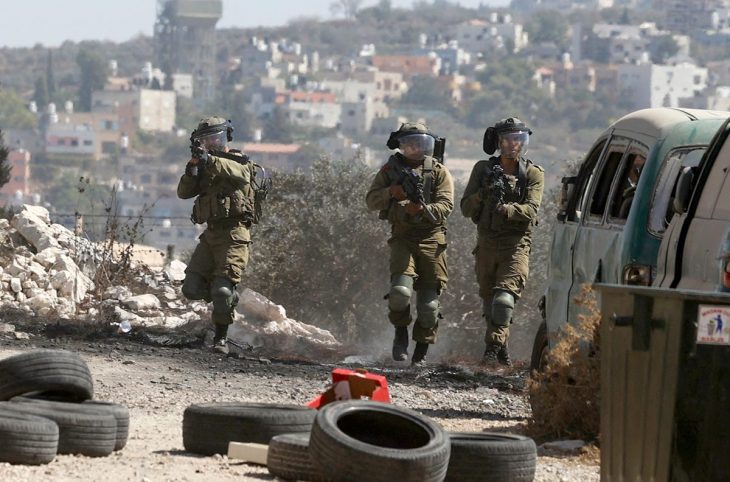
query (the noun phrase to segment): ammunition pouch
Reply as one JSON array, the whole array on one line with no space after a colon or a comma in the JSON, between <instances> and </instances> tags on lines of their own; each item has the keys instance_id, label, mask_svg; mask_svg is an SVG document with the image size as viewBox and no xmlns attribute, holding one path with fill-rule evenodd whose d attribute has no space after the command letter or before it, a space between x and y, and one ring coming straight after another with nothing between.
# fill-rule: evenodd
<instances>
[{"instance_id":1,"label":"ammunition pouch","mask_svg":"<svg viewBox=\"0 0 730 482\"><path fill-rule=\"evenodd\" d=\"M230 218L241 218L251 222L254 216L254 208L252 199L239 190L228 195L203 193L195 199L191 218L194 223L199 224Z\"/></svg>"}]
</instances>

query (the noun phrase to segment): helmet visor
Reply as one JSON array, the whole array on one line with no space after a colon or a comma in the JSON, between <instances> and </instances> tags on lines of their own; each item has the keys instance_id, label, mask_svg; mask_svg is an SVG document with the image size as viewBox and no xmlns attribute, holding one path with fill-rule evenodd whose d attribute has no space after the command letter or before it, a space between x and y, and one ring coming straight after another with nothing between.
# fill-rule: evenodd
<instances>
[{"instance_id":1,"label":"helmet visor","mask_svg":"<svg viewBox=\"0 0 730 482\"><path fill-rule=\"evenodd\" d=\"M499 148L501 154L510 157L525 153L529 142L529 133L525 131L510 131L510 132L499 133Z\"/></svg>"},{"instance_id":2,"label":"helmet visor","mask_svg":"<svg viewBox=\"0 0 730 482\"><path fill-rule=\"evenodd\" d=\"M432 156L435 143L435 138L428 134L417 133L419 134L409 134L398 139L400 152L409 160L422 160L427 156Z\"/></svg>"},{"instance_id":3,"label":"helmet visor","mask_svg":"<svg viewBox=\"0 0 730 482\"><path fill-rule=\"evenodd\" d=\"M227 135L226 130L220 130L218 131L212 131L204 132L199 135L195 135L194 138L195 140L199 140L202 146L208 150L222 150L226 145L227 139Z\"/></svg>"}]
</instances>

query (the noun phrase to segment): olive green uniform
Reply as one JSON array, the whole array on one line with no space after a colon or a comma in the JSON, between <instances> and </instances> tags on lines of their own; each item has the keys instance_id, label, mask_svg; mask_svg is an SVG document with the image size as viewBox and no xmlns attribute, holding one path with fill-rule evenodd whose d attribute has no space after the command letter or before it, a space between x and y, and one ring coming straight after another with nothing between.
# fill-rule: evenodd
<instances>
[{"instance_id":1,"label":"olive green uniform","mask_svg":"<svg viewBox=\"0 0 730 482\"><path fill-rule=\"evenodd\" d=\"M391 224L391 237L388 241L390 248L390 272L392 285L399 279L412 279L412 285L415 291L432 292L437 296L446 286L448 279L446 255L446 230L445 221L452 211L454 190L452 177L447 168L432 157L427 157L424 164L433 166L431 173L431 189L426 204L437 220L434 224L424 213L412 217L404 208L410 201L398 201L390 196L390 186L397 183L401 167L407 165L404 157L398 153L389 158L374 178L366 197L367 206L371 210L379 210L381 219L387 219ZM417 308L418 315L411 337L417 342L432 344L436 341L438 309L438 299L421 299L420 292ZM395 327L408 326L411 321L410 306L403 310L393 310L391 305L388 318ZM424 174L423 164L412 170L421 176Z\"/></svg>"},{"instance_id":2,"label":"olive green uniform","mask_svg":"<svg viewBox=\"0 0 730 482\"><path fill-rule=\"evenodd\" d=\"M249 254L251 216L253 212L251 178L251 164L247 162L240 163L228 158L211 155L200 176L182 175L176 191L180 198L187 199L197 196L194 206L192 220L197 223L207 223L207 228L199 238L200 242L195 249L186 270L186 280L183 286L183 293L190 299L204 299L213 302L213 322L218 325L227 325L233 322L233 311L238 301L235 285L240 282L242 274L248 262Z\"/></svg>"},{"instance_id":3,"label":"olive green uniform","mask_svg":"<svg viewBox=\"0 0 730 482\"><path fill-rule=\"evenodd\" d=\"M537 214L542 198L544 183L544 174L543 169L524 158L520 158L519 165L520 174L516 176L508 176L504 196L506 213L502 214L485 207L485 198L489 195L490 186L485 186L486 173L488 168L499 163L499 157L493 157L488 160L478 161L472 171L460 205L463 216L471 218L477 225L478 243L475 251L475 268L480 294L485 306L484 313L487 329L485 342L505 345L509 335L509 323L505 326L495 325L492 321L489 307L497 290L511 293L516 301L520 298L528 277L532 229L537 223ZM519 182L520 175L524 178L524 182Z\"/></svg>"}]
</instances>

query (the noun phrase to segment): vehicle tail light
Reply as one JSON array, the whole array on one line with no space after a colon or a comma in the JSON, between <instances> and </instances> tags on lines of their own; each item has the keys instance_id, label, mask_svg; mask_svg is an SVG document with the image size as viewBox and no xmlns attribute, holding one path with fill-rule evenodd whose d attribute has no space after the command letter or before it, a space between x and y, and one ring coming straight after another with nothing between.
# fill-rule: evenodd
<instances>
[{"instance_id":1,"label":"vehicle tail light","mask_svg":"<svg viewBox=\"0 0 730 482\"><path fill-rule=\"evenodd\" d=\"M647 265L633 264L624 267L623 274L623 283L629 285L650 286L652 282L652 267Z\"/></svg>"},{"instance_id":2,"label":"vehicle tail light","mask_svg":"<svg viewBox=\"0 0 730 482\"><path fill-rule=\"evenodd\" d=\"M728 261L724 261L723 283L723 285L726 289L730 289L730 260L726 260Z\"/></svg>"}]
</instances>

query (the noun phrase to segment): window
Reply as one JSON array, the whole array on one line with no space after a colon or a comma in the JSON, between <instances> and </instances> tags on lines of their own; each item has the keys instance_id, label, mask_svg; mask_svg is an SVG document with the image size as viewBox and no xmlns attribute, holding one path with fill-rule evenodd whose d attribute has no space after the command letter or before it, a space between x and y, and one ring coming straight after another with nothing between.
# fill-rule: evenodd
<instances>
[{"instance_id":1,"label":"window","mask_svg":"<svg viewBox=\"0 0 730 482\"><path fill-rule=\"evenodd\" d=\"M93 141L91 140L84 140L83 143L84 146L91 146L93 145Z\"/></svg>"},{"instance_id":2,"label":"window","mask_svg":"<svg viewBox=\"0 0 730 482\"><path fill-rule=\"evenodd\" d=\"M656 183L651 201L648 222L648 231L656 236L662 236L674 215L673 202L676 186L682 167L694 167L698 165L707 147L683 147L670 151L667 155L661 167Z\"/></svg>"},{"instance_id":3,"label":"window","mask_svg":"<svg viewBox=\"0 0 730 482\"><path fill-rule=\"evenodd\" d=\"M577 195L575 202L569 205L567 209L567 217L569 221L576 221L580 219L580 214L592 175L593 171L606 144L605 138L590 152L583 164L578 175L578 179L574 191Z\"/></svg>"},{"instance_id":4,"label":"window","mask_svg":"<svg viewBox=\"0 0 730 482\"><path fill-rule=\"evenodd\" d=\"M593 221L600 222L603 217L611 187L617 170L627 148L629 143L629 138L613 137L608 147L603 163L600 168L600 173L597 180L594 185L590 202L589 214Z\"/></svg>"},{"instance_id":5,"label":"window","mask_svg":"<svg viewBox=\"0 0 730 482\"><path fill-rule=\"evenodd\" d=\"M633 142L623 164L618 178L617 185L613 192L609 214L612 221L623 223L628 216L635 195L637 186L646 161L648 149L639 143Z\"/></svg>"}]
</instances>

